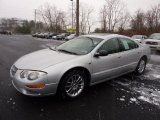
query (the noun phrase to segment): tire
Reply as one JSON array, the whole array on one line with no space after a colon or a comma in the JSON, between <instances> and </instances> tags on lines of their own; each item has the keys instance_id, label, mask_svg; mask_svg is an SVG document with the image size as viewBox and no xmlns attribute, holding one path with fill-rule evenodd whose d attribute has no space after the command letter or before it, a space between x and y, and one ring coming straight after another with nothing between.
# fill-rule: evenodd
<instances>
[{"instance_id":1,"label":"tire","mask_svg":"<svg viewBox=\"0 0 160 120\"><path fill-rule=\"evenodd\" d=\"M82 71L78 70L74 70L70 72L65 75L62 79L59 85L57 93L58 93L58 97L63 100L66 99L66 100L70 100L74 99L78 97L82 94L83 94L85 90L87 87L87 80L86 82L87 78L86 76Z\"/></svg>"},{"instance_id":2,"label":"tire","mask_svg":"<svg viewBox=\"0 0 160 120\"><path fill-rule=\"evenodd\" d=\"M142 57L139 62L135 71L136 74L139 75L143 74L145 72L146 64L147 61L146 60L144 57Z\"/></svg>"}]
</instances>

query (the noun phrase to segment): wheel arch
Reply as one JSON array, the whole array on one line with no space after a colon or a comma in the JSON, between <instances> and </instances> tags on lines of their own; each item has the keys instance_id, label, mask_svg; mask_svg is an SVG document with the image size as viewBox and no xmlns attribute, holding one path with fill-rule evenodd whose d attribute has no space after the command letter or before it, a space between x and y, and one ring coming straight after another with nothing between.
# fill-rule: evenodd
<instances>
[{"instance_id":1,"label":"wheel arch","mask_svg":"<svg viewBox=\"0 0 160 120\"><path fill-rule=\"evenodd\" d=\"M87 77L87 85L90 85L91 79L91 74L87 68L80 66L75 67L71 68L64 72L64 73L60 79L58 86L58 89L56 90L58 90L61 83L64 77L70 72L75 70L79 70L83 72L84 72L84 73Z\"/></svg>"},{"instance_id":2,"label":"wheel arch","mask_svg":"<svg viewBox=\"0 0 160 120\"><path fill-rule=\"evenodd\" d=\"M147 64L148 60L147 55L143 55L141 58L141 59L145 59Z\"/></svg>"}]
</instances>

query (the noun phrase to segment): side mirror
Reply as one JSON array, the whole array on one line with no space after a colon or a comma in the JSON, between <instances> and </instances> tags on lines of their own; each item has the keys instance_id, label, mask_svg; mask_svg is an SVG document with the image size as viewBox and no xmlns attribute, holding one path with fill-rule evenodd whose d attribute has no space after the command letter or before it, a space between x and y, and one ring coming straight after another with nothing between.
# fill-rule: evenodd
<instances>
[{"instance_id":1,"label":"side mirror","mask_svg":"<svg viewBox=\"0 0 160 120\"><path fill-rule=\"evenodd\" d=\"M108 51L104 50L100 50L100 51L95 53L94 56L95 57L103 56L107 56L109 54Z\"/></svg>"},{"instance_id":2,"label":"side mirror","mask_svg":"<svg viewBox=\"0 0 160 120\"><path fill-rule=\"evenodd\" d=\"M148 39L147 38L146 36L142 36L143 41L144 39Z\"/></svg>"}]
</instances>

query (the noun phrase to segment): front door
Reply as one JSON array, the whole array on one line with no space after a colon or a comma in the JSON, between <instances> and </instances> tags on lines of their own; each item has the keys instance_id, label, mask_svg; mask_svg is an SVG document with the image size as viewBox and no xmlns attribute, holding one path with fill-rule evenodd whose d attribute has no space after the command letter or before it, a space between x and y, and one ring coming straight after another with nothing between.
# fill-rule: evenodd
<instances>
[{"instance_id":1,"label":"front door","mask_svg":"<svg viewBox=\"0 0 160 120\"><path fill-rule=\"evenodd\" d=\"M117 38L113 38L113 39L108 40L99 48L97 52L104 50L108 52L108 55L104 56L94 57L92 59L93 77L92 75L93 78L92 79L93 81L91 82L96 83L97 83L107 79L111 78L115 76L119 73L118 70L120 58L119 53L119 42Z\"/></svg>"}]
</instances>

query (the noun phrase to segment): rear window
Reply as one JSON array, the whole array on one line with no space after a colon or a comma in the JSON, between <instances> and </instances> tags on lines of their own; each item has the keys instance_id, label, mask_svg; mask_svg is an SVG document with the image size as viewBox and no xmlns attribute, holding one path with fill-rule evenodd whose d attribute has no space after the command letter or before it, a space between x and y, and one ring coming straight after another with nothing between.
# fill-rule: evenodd
<instances>
[{"instance_id":1,"label":"rear window","mask_svg":"<svg viewBox=\"0 0 160 120\"><path fill-rule=\"evenodd\" d=\"M156 33L151 35L150 34L149 39L153 39L160 40L160 33Z\"/></svg>"},{"instance_id":2,"label":"rear window","mask_svg":"<svg viewBox=\"0 0 160 120\"><path fill-rule=\"evenodd\" d=\"M123 51L125 51L133 49L138 48L138 44L131 40L126 38L119 38L121 46Z\"/></svg>"}]
</instances>

